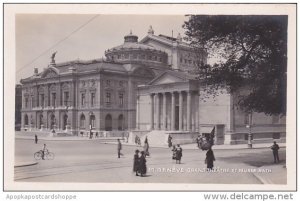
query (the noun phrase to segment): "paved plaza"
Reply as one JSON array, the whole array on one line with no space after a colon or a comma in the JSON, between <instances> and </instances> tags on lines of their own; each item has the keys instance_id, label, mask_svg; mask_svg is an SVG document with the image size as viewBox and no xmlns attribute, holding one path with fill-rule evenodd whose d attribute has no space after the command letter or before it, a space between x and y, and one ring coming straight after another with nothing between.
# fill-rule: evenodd
<instances>
[{"instance_id":1,"label":"paved plaza","mask_svg":"<svg viewBox=\"0 0 300 201\"><path fill-rule=\"evenodd\" d=\"M15 164L30 163L35 165L15 167L15 181L26 182L101 182L130 183L134 182L139 183L202 183L235 184L260 184L265 183L282 184L286 184L285 152L285 148L280 148L280 164L274 164L272 152L269 148L249 149L219 149L215 148L214 153L216 158L215 165L215 172L210 172L204 171L206 166L204 162L206 151L202 151L195 148L191 149L195 145L183 145L183 153L182 164L177 164L171 159L172 153L170 149L161 147L153 148L150 141L150 157L146 157L148 171L146 177L138 177L132 172L133 158L134 151L138 149L142 150L142 147L123 144L123 157L117 159L117 145L113 143L106 143L100 140L39 140L37 145L32 138L22 139L16 138L15 145ZM36 161L33 156L35 152L43 148L45 142L49 151L55 153L55 160L40 160Z\"/></svg>"}]
</instances>

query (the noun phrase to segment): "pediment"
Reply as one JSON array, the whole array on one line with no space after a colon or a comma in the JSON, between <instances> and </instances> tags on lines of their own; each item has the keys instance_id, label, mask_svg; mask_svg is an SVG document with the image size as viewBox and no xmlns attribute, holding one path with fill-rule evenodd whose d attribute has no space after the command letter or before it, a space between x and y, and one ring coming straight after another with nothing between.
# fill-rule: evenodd
<instances>
[{"instance_id":1,"label":"pediment","mask_svg":"<svg viewBox=\"0 0 300 201\"><path fill-rule=\"evenodd\" d=\"M44 78L50 78L55 77L58 75L58 71L56 68L52 67L49 67L51 68L47 68L42 74L41 77Z\"/></svg>"},{"instance_id":2,"label":"pediment","mask_svg":"<svg viewBox=\"0 0 300 201\"><path fill-rule=\"evenodd\" d=\"M167 84L172 83L185 82L189 80L185 78L180 76L177 76L167 72L164 73L158 76L149 83L149 85L154 85Z\"/></svg>"}]
</instances>

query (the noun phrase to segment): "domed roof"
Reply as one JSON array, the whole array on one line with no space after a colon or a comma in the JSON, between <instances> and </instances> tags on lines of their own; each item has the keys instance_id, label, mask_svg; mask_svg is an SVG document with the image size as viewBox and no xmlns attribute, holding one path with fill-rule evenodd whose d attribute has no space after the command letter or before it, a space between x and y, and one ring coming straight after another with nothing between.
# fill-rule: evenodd
<instances>
[{"instance_id":1,"label":"domed roof","mask_svg":"<svg viewBox=\"0 0 300 201\"><path fill-rule=\"evenodd\" d=\"M140 43L138 43L138 36L132 34L131 30L129 35L124 36L124 44L114 47L108 50L108 52L111 51L115 51L127 49L133 49L150 50L157 50L152 46Z\"/></svg>"}]
</instances>

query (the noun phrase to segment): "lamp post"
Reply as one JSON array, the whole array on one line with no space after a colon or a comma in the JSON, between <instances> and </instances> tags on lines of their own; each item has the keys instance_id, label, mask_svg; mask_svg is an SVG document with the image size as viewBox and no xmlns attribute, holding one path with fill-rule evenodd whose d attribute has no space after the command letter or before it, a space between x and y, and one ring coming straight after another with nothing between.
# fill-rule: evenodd
<instances>
[{"instance_id":1,"label":"lamp post","mask_svg":"<svg viewBox=\"0 0 300 201\"><path fill-rule=\"evenodd\" d=\"M248 148L251 149L252 147L252 133L251 129L252 123L252 113L251 111L248 115L248 125L247 123L246 128L248 128Z\"/></svg>"}]
</instances>

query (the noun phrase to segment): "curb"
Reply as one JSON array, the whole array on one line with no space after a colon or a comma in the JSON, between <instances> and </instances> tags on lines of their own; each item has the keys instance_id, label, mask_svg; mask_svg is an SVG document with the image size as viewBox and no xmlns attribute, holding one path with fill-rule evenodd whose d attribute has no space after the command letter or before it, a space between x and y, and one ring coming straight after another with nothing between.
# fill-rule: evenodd
<instances>
[{"instance_id":1,"label":"curb","mask_svg":"<svg viewBox=\"0 0 300 201\"><path fill-rule=\"evenodd\" d=\"M37 162L28 162L26 163L25 161L24 163L16 164L14 165L15 169L17 167L23 167L36 165L39 163Z\"/></svg>"},{"instance_id":2,"label":"curb","mask_svg":"<svg viewBox=\"0 0 300 201\"><path fill-rule=\"evenodd\" d=\"M259 175L255 173L253 173L254 177L259 180L262 184L274 184L270 179L266 179Z\"/></svg>"}]
</instances>

